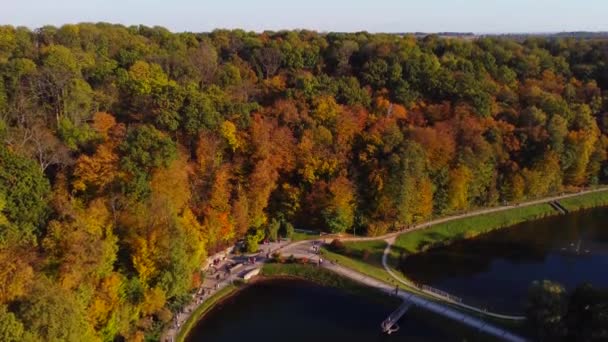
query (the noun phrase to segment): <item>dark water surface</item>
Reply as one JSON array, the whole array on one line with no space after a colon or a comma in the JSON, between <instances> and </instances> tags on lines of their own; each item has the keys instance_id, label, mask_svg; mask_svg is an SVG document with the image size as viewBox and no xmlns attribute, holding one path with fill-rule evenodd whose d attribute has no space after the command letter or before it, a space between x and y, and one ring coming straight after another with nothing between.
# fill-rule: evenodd
<instances>
[{"instance_id":1,"label":"dark water surface","mask_svg":"<svg viewBox=\"0 0 608 342\"><path fill-rule=\"evenodd\" d=\"M257 283L243 290L216 307L197 323L188 337L188 342L200 341L209 342L258 341L314 342L325 341L371 342L376 341L444 341L477 340L478 334L466 328L416 309L411 310L401 319L399 331L389 336L382 334L380 330L380 323L399 305L391 305L368 298L346 294L336 289L318 286L307 282L292 280L274 280Z\"/></svg>"},{"instance_id":2,"label":"dark water surface","mask_svg":"<svg viewBox=\"0 0 608 342\"><path fill-rule=\"evenodd\" d=\"M532 281L546 279L561 283L569 290L586 281L596 286L608 287L608 208L598 208L519 224L512 227L492 232L482 236L408 257L401 265L401 269L410 278L443 290L460 297L466 302L487 307L500 312L513 313L523 312L528 287Z\"/></svg>"}]
</instances>

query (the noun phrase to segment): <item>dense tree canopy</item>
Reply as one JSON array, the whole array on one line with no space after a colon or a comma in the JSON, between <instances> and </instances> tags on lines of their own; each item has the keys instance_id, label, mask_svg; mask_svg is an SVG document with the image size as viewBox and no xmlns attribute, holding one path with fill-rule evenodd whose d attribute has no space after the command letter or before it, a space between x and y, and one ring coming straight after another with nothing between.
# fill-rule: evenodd
<instances>
[{"instance_id":1,"label":"dense tree canopy","mask_svg":"<svg viewBox=\"0 0 608 342\"><path fill-rule=\"evenodd\" d=\"M0 276L0 340L100 340L158 338L158 332L201 279L199 270L206 256L242 238L252 251L262 239L293 233L293 227L338 232L353 230L373 235L438 216L506 202L517 202L608 181L608 41L545 37L516 40L496 37L466 39L364 33L318 33L305 30L257 33L221 30L205 33L172 33L161 27L125 26L101 23L43 27L34 31L7 26L0 27ZM548 309L533 316L539 324L550 324L558 317L558 289L545 283L534 297Z\"/></svg>"},{"instance_id":2,"label":"dense tree canopy","mask_svg":"<svg viewBox=\"0 0 608 342\"><path fill-rule=\"evenodd\" d=\"M569 293L559 284L545 280L541 282L535 282L530 286L527 310L528 325L532 328L533 335L540 341L600 341L608 338L608 289L595 288L589 284L582 284Z\"/></svg>"}]
</instances>

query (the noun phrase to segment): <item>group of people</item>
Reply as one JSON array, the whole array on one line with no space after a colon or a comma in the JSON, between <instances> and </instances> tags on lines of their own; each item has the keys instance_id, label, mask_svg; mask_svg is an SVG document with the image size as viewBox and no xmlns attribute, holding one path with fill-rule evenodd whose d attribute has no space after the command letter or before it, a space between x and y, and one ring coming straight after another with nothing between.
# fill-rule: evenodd
<instances>
[{"instance_id":1,"label":"group of people","mask_svg":"<svg viewBox=\"0 0 608 342\"><path fill-rule=\"evenodd\" d=\"M219 265L222 261L226 260L226 256L224 254L224 256L216 258L213 259L209 268L213 271L212 274L218 271L219 269Z\"/></svg>"},{"instance_id":2,"label":"group of people","mask_svg":"<svg viewBox=\"0 0 608 342\"><path fill-rule=\"evenodd\" d=\"M320 252L320 250L321 244L316 241L313 241L311 248L311 252L318 255Z\"/></svg>"},{"instance_id":3,"label":"group of people","mask_svg":"<svg viewBox=\"0 0 608 342\"><path fill-rule=\"evenodd\" d=\"M226 256L214 258L209 268L209 275L215 275L215 277L209 279L215 278L216 282L213 286L213 289L218 290L220 286L220 283L223 278L221 272L220 262L226 260ZM202 285L193 295L193 300L191 303L196 307L202 303L206 297L212 293L212 288L207 288ZM173 323L173 328L178 331L181 326L183 319L182 315L186 315L192 312L194 306L190 305L185 307L175 315ZM166 342L173 342L173 337L165 339ZM224 276L228 276L230 272L226 272ZM226 270L227 268L230 266L226 266Z\"/></svg>"},{"instance_id":4,"label":"group of people","mask_svg":"<svg viewBox=\"0 0 608 342\"><path fill-rule=\"evenodd\" d=\"M201 286L198 290L193 296L194 302L196 305L200 305L203 301L206 296L211 293L211 289L206 289L205 287Z\"/></svg>"}]
</instances>

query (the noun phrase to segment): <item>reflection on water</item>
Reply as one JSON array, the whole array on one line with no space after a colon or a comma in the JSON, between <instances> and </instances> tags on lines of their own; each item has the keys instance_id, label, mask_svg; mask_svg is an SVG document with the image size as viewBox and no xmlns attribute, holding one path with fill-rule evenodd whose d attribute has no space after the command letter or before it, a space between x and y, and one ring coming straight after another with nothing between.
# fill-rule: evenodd
<instances>
[{"instance_id":1,"label":"reflection on water","mask_svg":"<svg viewBox=\"0 0 608 342\"><path fill-rule=\"evenodd\" d=\"M336 289L317 286L307 282L288 280L277 280L257 283L240 292L212 310L205 318L198 323L187 338L187 342L202 341L208 342L257 341L278 341L297 342L338 341L361 342L384 341L444 341L477 340L479 333L443 320L414 308L404 316L399 324L401 328L397 333L389 336L381 333L380 324L398 305L390 305L371 299L346 294Z\"/></svg>"},{"instance_id":2,"label":"reflection on water","mask_svg":"<svg viewBox=\"0 0 608 342\"><path fill-rule=\"evenodd\" d=\"M589 282L598 286L608 286L608 208L598 208L519 224L509 228L492 232L474 239L458 242L449 246L434 249L417 255L409 256L401 265L402 271L414 280L436 287L461 297L467 302L487 307L500 312L521 313L523 309L528 286L534 280L547 279L563 283L568 290L584 282Z\"/></svg>"}]
</instances>

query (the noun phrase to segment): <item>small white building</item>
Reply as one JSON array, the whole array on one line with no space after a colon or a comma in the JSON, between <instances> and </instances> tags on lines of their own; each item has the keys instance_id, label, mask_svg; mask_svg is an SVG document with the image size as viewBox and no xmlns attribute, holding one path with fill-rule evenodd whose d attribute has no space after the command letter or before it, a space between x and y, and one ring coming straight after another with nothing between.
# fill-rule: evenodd
<instances>
[{"instance_id":1,"label":"small white building","mask_svg":"<svg viewBox=\"0 0 608 342\"><path fill-rule=\"evenodd\" d=\"M257 268L248 272L243 275L243 279L246 281L256 276L260 273L261 268Z\"/></svg>"}]
</instances>

